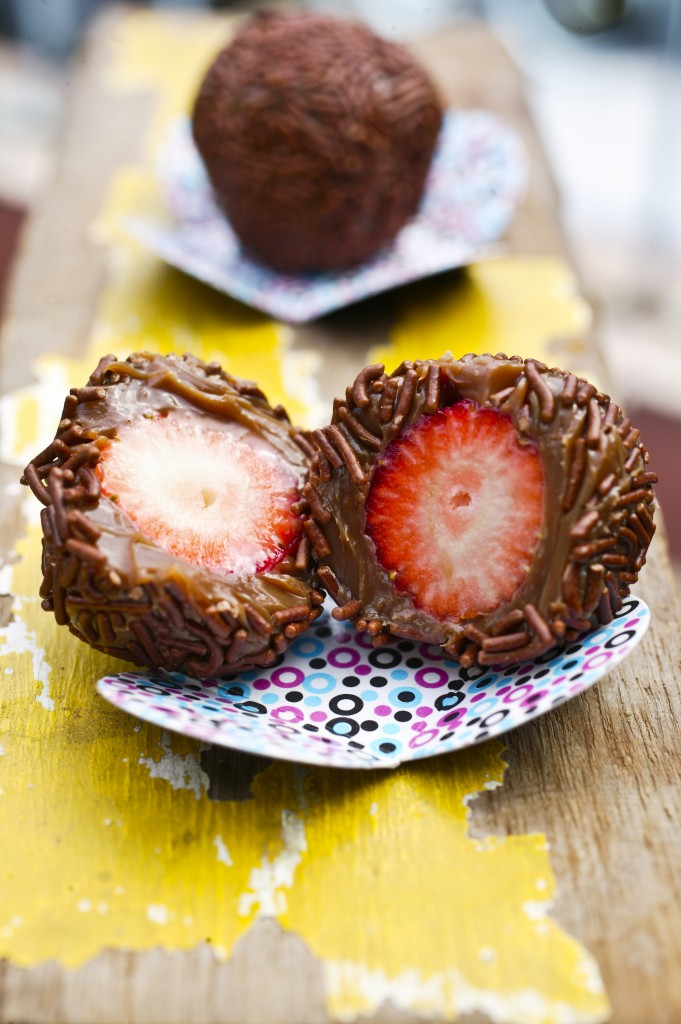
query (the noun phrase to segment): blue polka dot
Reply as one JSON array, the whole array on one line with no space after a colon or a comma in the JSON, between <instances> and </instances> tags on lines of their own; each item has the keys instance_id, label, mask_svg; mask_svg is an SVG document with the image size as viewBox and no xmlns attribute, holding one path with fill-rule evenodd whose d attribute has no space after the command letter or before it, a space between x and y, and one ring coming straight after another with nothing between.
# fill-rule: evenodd
<instances>
[{"instance_id":1,"label":"blue polka dot","mask_svg":"<svg viewBox=\"0 0 681 1024\"><path fill-rule=\"evenodd\" d=\"M365 702L369 701L374 701L378 698L378 693L374 690L366 690L361 693L360 696Z\"/></svg>"},{"instance_id":2,"label":"blue polka dot","mask_svg":"<svg viewBox=\"0 0 681 1024\"><path fill-rule=\"evenodd\" d=\"M345 722L339 721L334 724L332 730L334 734L343 735L350 732L352 730L352 726L349 722Z\"/></svg>"},{"instance_id":3,"label":"blue polka dot","mask_svg":"<svg viewBox=\"0 0 681 1024\"><path fill-rule=\"evenodd\" d=\"M259 698L262 703L267 704L271 704L275 703L279 700L279 696L276 692L272 692L263 693Z\"/></svg>"},{"instance_id":4,"label":"blue polka dot","mask_svg":"<svg viewBox=\"0 0 681 1024\"><path fill-rule=\"evenodd\" d=\"M398 681L406 679L408 676L408 672L403 669L394 669L390 674L391 678Z\"/></svg>"},{"instance_id":5,"label":"blue polka dot","mask_svg":"<svg viewBox=\"0 0 681 1024\"><path fill-rule=\"evenodd\" d=\"M336 684L336 678L329 673L317 672L306 675L302 685L305 690L313 694L319 694L326 693L335 688Z\"/></svg>"},{"instance_id":6,"label":"blue polka dot","mask_svg":"<svg viewBox=\"0 0 681 1024\"><path fill-rule=\"evenodd\" d=\"M309 636L305 636L295 640L291 647L291 652L301 658L305 659L317 657L323 653L324 649L324 645L322 641Z\"/></svg>"},{"instance_id":7,"label":"blue polka dot","mask_svg":"<svg viewBox=\"0 0 681 1024\"><path fill-rule=\"evenodd\" d=\"M231 702L241 701L251 696L251 689L246 683L233 681L233 682L228 681L218 687L218 696L224 700Z\"/></svg>"},{"instance_id":8,"label":"blue polka dot","mask_svg":"<svg viewBox=\"0 0 681 1024\"><path fill-rule=\"evenodd\" d=\"M421 703L423 695L417 688L405 686L398 686L390 691L388 695L388 701L394 707L405 709L414 707Z\"/></svg>"},{"instance_id":9,"label":"blue polka dot","mask_svg":"<svg viewBox=\"0 0 681 1024\"><path fill-rule=\"evenodd\" d=\"M395 734L400 732L400 727L397 723L389 722L382 727L382 732L386 734Z\"/></svg>"},{"instance_id":10,"label":"blue polka dot","mask_svg":"<svg viewBox=\"0 0 681 1024\"><path fill-rule=\"evenodd\" d=\"M321 698L317 696L312 695L305 698L303 702L306 706L315 707L321 704Z\"/></svg>"}]
</instances>

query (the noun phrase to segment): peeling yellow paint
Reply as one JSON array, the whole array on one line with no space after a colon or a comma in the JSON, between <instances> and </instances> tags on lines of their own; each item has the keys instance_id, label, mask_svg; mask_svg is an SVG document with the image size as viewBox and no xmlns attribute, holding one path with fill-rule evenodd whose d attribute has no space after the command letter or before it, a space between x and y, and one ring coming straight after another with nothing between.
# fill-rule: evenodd
<instances>
[{"instance_id":1,"label":"peeling yellow paint","mask_svg":"<svg viewBox=\"0 0 681 1024\"><path fill-rule=\"evenodd\" d=\"M52 958L74 969L105 948L188 950L205 941L225 958L258 915L269 914L298 934L323 965L330 1014L349 1020L389 999L406 1011L448 1015L478 1008L495 1019L532 1024L606 1020L609 1012L596 967L586 951L551 920L547 907L556 890L545 840L535 834L477 843L467 835L467 807L470 796L504 779L500 742L386 772L344 772L274 763L255 779L252 801L220 803L208 800L196 743L137 722L100 700L92 685L98 676L124 667L81 644L39 609L39 537L36 502L6 582L15 596L14 621L0 640L0 732L0 828L4 839L0 877L0 955L25 968ZM150 170L127 168L115 183L97 234L109 242L112 259L86 356L81 360L43 359L37 368L39 383L9 401L4 421L17 425L4 440L6 455L19 463L48 438L47 423L70 385L82 383L101 353L139 348L192 352L206 359L217 358L238 376L256 375L273 402L284 400L296 418L314 417L313 357L289 352L286 332L238 304L163 266L128 241L114 225L157 199ZM387 357L432 355L453 347L452 324L463 351L477 346L523 350L584 315L567 297L559 310L524 291L526 335L486 269L472 269L467 300L443 293L432 307L413 289ZM129 89L145 86L164 97L153 112L153 137L189 95L178 66L194 77L224 32L224 24L164 17L135 13L116 22L114 79ZM512 269L503 287L512 291Z\"/></svg>"}]
</instances>

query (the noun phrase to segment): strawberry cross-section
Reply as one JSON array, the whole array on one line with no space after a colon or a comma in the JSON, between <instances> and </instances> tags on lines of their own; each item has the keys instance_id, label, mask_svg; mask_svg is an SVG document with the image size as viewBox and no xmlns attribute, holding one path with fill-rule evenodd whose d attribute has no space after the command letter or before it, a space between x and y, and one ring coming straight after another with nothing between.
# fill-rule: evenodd
<instances>
[{"instance_id":1,"label":"strawberry cross-section","mask_svg":"<svg viewBox=\"0 0 681 1024\"><path fill-rule=\"evenodd\" d=\"M389 376L381 365L367 366L335 404L331 425L309 436L317 447L306 492L310 517L306 529L317 558L317 578L337 603L334 616L351 622L380 646L398 636L439 645L464 665L507 665L537 656L612 619L642 567L653 532L655 474L648 470L648 453L620 407L586 380L534 360L474 353L457 360L449 354L438 360L405 361Z\"/></svg>"}]
</instances>

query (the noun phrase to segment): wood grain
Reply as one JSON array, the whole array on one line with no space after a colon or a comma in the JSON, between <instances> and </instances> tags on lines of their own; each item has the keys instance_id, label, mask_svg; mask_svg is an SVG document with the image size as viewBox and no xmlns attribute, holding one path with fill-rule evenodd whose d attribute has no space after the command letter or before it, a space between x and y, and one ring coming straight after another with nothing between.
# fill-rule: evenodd
<instances>
[{"instance_id":1,"label":"wood grain","mask_svg":"<svg viewBox=\"0 0 681 1024\"><path fill-rule=\"evenodd\" d=\"M505 784L475 799L469 827L474 835L546 832L560 892L555 917L597 957L613 1007L614 1024L676 1024L681 1018L681 748L680 740L681 611L669 568L664 535L657 535L640 591L654 610L652 630L636 653L604 682L563 707L509 735ZM0 1020L42 1024L196 1024L214 1021L229 1024L327 1024L321 969L303 942L272 921L262 920L241 940L228 964L219 964L206 944L183 954L104 952L80 969L66 972L53 962L25 970L0 963ZM105 254L87 242L87 230L101 205L106 184L114 168L137 153L150 107L144 97L111 96L102 85L101 68L107 62L119 13L101 19L92 32L72 87L72 103L59 172L50 200L31 221L5 312L0 359L2 387L7 390L28 382L30 361L48 351L77 354L88 332L103 279ZM510 231L511 251L523 255L566 253L554 185L523 98L521 77L499 46L481 26L469 25L415 44L450 98L499 111L522 133L530 153L531 179L527 197ZM390 296L295 331L294 345L316 348L325 355L326 372L319 386L327 401L373 342L384 340L394 312ZM228 755L210 752L203 760L216 799L247 799L251 779L263 766L243 758L236 768ZM412 1017L386 1004L373 1019L384 1024L406 1024ZM10 543L16 530L16 506L3 502L2 535ZM270 965L269 985L261 985L257 966L264 960Z\"/></svg>"}]
</instances>

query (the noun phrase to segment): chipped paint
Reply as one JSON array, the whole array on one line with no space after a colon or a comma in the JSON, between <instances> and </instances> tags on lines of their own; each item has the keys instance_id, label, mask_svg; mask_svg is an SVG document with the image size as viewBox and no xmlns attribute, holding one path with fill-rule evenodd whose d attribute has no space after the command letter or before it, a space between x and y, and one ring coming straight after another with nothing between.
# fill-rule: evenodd
<instances>
[{"instance_id":1,"label":"chipped paint","mask_svg":"<svg viewBox=\"0 0 681 1024\"><path fill-rule=\"evenodd\" d=\"M157 760L152 757L140 756L138 763L147 767L150 777L164 779L170 783L173 789L187 789L193 792L196 800L200 799L203 793L207 793L210 779L200 766L198 755L192 752L182 755L173 752L171 746L171 735L164 730L157 745L163 752L162 756Z\"/></svg>"},{"instance_id":2,"label":"chipped paint","mask_svg":"<svg viewBox=\"0 0 681 1024\"><path fill-rule=\"evenodd\" d=\"M161 904L151 904L147 906L146 915L149 921L154 924L162 926L166 925L170 921L172 916L165 905Z\"/></svg>"},{"instance_id":3,"label":"chipped paint","mask_svg":"<svg viewBox=\"0 0 681 1024\"><path fill-rule=\"evenodd\" d=\"M534 988L505 992L491 987L477 988L467 983L465 978L455 969L424 977L418 970L407 970L396 976L390 977L380 970L370 970L354 961L325 964L325 981L329 992L340 993L350 991L363 993L362 1006L372 1006L372 1013L387 1002L403 1013L416 1013L426 1018L440 1018L444 1007L456 1006L457 1017L479 1012L496 1024L598 1024L606 1019L601 1010L579 1011L571 1004L546 996ZM350 1008L346 999L341 999L347 1008L337 1012L337 1020L350 1022L357 1018L356 1007ZM491 973L496 958L484 958Z\"/></svg>"},{"instance_id":4,"label":"chipped paint","mask_svg":"<svg viewBox=\"0 0 681 1024\"><path fill-rule=\"evenodd\" d=\"M252 868L249 880L249 890L240 896L238 905L239 915L250 916L257 907L258 917L274 917L286 912L287 907L286 896L282 890L286 888L291 889L294 883L295 873L307 848L304 822L292 811L284 809L281 813L282 836L284 841L284 849L273 859L263 857L259 866Z\"/></svg>"},{"instance_id":5,"label":"chipped paint","mask_svg":"<svg viewBox=\"0 0 681 1024\"><path fill-rule=\"evenodd\" d=\"M0 631L0 657L28 655L30 659L32 676L41 689L35 694L35 700L45 711L53 712L55 705L54 699L50 694L50 670L45 651L38 643L35 632L31 630L21 616L21 603L14 604L11 622ZM37 602L38 598L28 597L24 600Z\"/></svg>"},{"instance_id":6,"label":"chipped paint","mask_svg":"<svg viewBox=\"0 0 681 1024\"><path fill-rule=\"evenodd\" d=\"M229 867L234 864L226 844L221 835L216 835L214 839L214 843L217 852L216 856L218 861Z\"/></svg>"}]
</instances>

